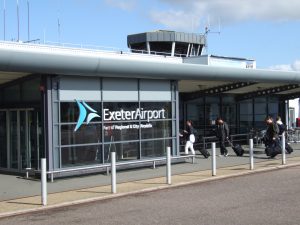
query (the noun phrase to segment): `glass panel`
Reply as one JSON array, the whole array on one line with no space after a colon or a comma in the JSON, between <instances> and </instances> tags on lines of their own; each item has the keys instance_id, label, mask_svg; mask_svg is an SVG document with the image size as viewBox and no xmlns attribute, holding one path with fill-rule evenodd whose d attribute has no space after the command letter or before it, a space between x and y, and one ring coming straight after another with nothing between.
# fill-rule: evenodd
<instances>
[{"instance_id":1,"label":"glass panel","mask_svg":"<svg viewBox=\"0 0 300 225\"><path fill-rule=\"evenodd\" d=\"M40 101L41 97L41 93L39 89L40 87L40 79L36 79L28 81L27 81L22 84L22 100L27 102L31 102Z\"/></svg>"},{"instance_id":2,"label":"glass panel","mask_svg":"<svg viewBox=\"0 0 300 225\"><path fill-rule=\"evenodd\" d=\"M9 116L10 120L10 167L16 169L18 169L18 142L17 117L17 112L15 111L11 111Z\"/></svg>"},{"instance_id":3,"label":"glass panel","mask_svg":"<svg viewBox=\"0 0 300 225\"><path fill-rule=\"evenodd\" d=\"M4 111L0 111L0 147L0 167L5 168L7 168L7 134L6 117L6 112Z\"/></svg>"},{"instance_id":4,"label":"glass panel","mask_svg":"<svg viewBox=\"0 0 300 225\"><path fill-rule=\"evenodd\" d=\"M37 121L38 119L38 113L33 111L28 111L28 136L29 134L28 141L28 155L30 164L29 167L34 168L38 168L38 159L39 143L42 143L43 145L43 141L41 139L42 134L41 133L41 127L37 127L38 125Z\"/></svg>"},{"instance_id":5,"label":"glass panel","mask_svg":"<svg viewBox=\"0 0 300 225\"><path fill-rule=\"evenodd\" d=\"M149 123L152 126L144 126L146 127L141 129L141 133L142 139L149 139L160 138L171 137L171 131L172 121L153 121Z\"/></svg>"},{"instance_id":6,"label":"glass panel","mask_svg":"<svg viewBox=\"0 0 300 225\"><path fill-rule=\"evenodd\" d=\"M19 102L21 100L20 95L20 85L16 85L14 86L8 87L4 89L4 101L7 102Z\"/></svg>"},{"instance_id":7,"label":"glass panel","mask_svg":"<svg viewBox=\"0 0 300 225\"><path fill-rule=\"evenodd\" d=\"M266 115L267 111L267 107L266 102L262 103L255 103L254 110L256 115L257 114L262 114Z\"/></svg>"},{"instance_id":8,"label":"glass panel","mask_svg":"<svg viewBox=\"0 0 300 225\"><path fill-rule=\"evenodd\" d=\"M142 102L141 105L141 109L145 110L156 111L161 112L161 110L164 110L160 117L160 119L171 119L172 117L172 111L171 102Z\"/></svg>"},{"instance_id":9,"label":"glass panel","mask_svg":"<svg viewBox=\"0 0 300 225\"><path fill-rule=\"evenodd\" d=\"M93 164L101 163L102 154L102 150L101 145L93 145L91 146L87 146L67 147L61 148L62 166L62 167L66 167L79 166Z\"/></svg>"},{"instance_id":10,"label":"glass panel","mask_svg":"<svg viewBox=\"0 0 300 225\"><path fill-rule=\"evenodd\" d=\"M252 114L253 112L252 101L244 101L246 102L241 102L240 105L240 114Z\"/></svg>"},{"instance_id":11,"label":"glass panel","mask_svg":"<svg viewBox=\"0 0 300 225\"><path fill-rule=\"evenodd\" d=\"M79 113L79 109L77 103L74 101L75 102L61 103L61 122L76 122L78 121ZM86 102L88 106L97 111L100 116L99 112L100 113L101 111L101 104L99 103ZM93 122L97 121L101 121L101 118L97 117L92 120ZM90 112L87 108L87 116L89 112L90 114ZM85 106L84 108L86 108Z\"/></svg>"},{"instance_id":12,"label":"glass panel","mask_svg":"<svg viewBox=\"0 0 300 225\"><path fill-rule=\"evenodd\" d=\"M103 101L113 101L117 102L122 101L138 101L138 80L136 79L131 79L111 78L104 78L103 81Z\"/></svg>"},{"instance_id":13,"label":"glass panel","mask_svg":"<svg viewBox=\"0 0 300 225\"><path fill-rule=\"evenodd\" d=\"M138 108L138 103L132 102L108 102L103 104L103 120L108 121L136 120L140 119L139 118L135 116L137 114L135 113ZM132 110L134 113L134 116L132 112Z\"/></svg>"},{"instance_id":14,"label":"glass panel","mask_svg":"<svg viewBox=\"0 0 300 225\"><path fill-rule=\"evenodd\" d=\"M21 162L21 168L26 168L27 166L27 160L29 156L29 152L27 148L27 142L26 144L27 136L26 118L26 112L24 111L19 111L20 117L20 144Z\"/></svg>"},{"instance_id":15,"label":"glass panel","mask_svg":"<svg viewBox=\"0 0 300 225\"><path fill-rule=\"evenodd\" d=\"M139 138L139 123L137 122L133 123L105 123L104 128L104 141L107 142L121 141L134 140L138 140Z\"/></svg>"},{"instance_id":16,"label":"glass panel","mask_svg":"<svg viewBox=\"0 0 300 225\"><path fill-rule=\"evenodd\" d=\"M171 140L154 140L152 141L142 141L141 146L141 150L142 158L147 157L156 157L165 156L166 152L166 149L169 145L171 148Z\"/></svg>"},{"instance_id":17,"label":"glass panel","mask_svg":"<svg viewBox=\"0 0 300 225\"><path fill-rule=\"evenodd\" d=\"M279 104L277 103L270 103L268 104L269 110L269 114L278 114L278 112Z\"/></svg>"},{"instance_id":18,"label":"glass panel","mask_svg":"<svg viewBox=\"0 0 300 225\"><path fill-rule=\"evenodd\" d=\"M116 159L117 161L128 160L135 160L139 158L139 142L130 142L128 143L115 143L107 144L103 147L105 147L104 152L105 162L109 162L110 160L110 152L116 152Z\"/></svg>"},{"instance_id":19,"label":"glass panel","mask_svg":"<svg viewBox=\"0 0 300 225\"><path fill-rule=\"evenodd\" d=\"M90 124L86 126L82 125L75 133L74 130L75 125L61 125L61 145L72 145L76 144L93 143L97 143L101 142L101 124Z\"/></svg>"}]
</instances>

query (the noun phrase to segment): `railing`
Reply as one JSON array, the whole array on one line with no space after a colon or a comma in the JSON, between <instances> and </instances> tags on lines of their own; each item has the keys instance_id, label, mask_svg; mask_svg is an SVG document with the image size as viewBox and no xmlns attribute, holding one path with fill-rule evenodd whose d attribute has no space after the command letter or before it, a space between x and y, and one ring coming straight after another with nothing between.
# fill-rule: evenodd
<instances>
[{"instance_id":1,"label":"railing","mask_svg":"<svg viewBox=\"0 0 300 225\"><path fill-rule=\"evenodd\" d=\"M82 44L64 43L47 41L41 42L39 38L35 40L22 42L22 41L17 42L11 41L0 41L0 43L20 44L24 44L40 46L47 46L51 47L52 46L58 48L67 48L74 49L87 50L98 51L114 53L121 54L141 54L146 56L155 57L155 56L160 57L173 57L171 58L177 57L177 58L186 56L186 54L180 54L174 53L174 56L172 56L171 52L150 51L150 54L147 50L133 49L125 49L114 47L108 46L92 45L86 44Z\"/></svg>"},{"instance_id":2,"label":"railing","mask_svg":"<svg viewBox=\"0 0 300 225\"><path fill-rule=\"evenodd\" d=\"M249 134L247 133L245 134L234 134L229 136L231 141L233 142L231 143L238 142L247 142L249 139ZM202 137L203 147L203 149L207 149L207 146L208 144L212 144L213 142L218 143L219 141L217 137L215 136L209 136L207 137Z\"/></svg>"},{"instance_id":3,"label":"railing","mask_svg":"<svg viewBox=\"0 0 300 225\"><path fill-rule=\"evenodd\" d=\"M71 168L61 169L57 170L47 171L47 174L51 176L50 177L51 182L55 181L54 180L54 174L65 173L75 172L92 170L101 169L106 169L106 172L108 176L110 169L111 171L111 164L109 163L105 163L107 164L96 165L81 167ZM120 162L116 163L116 167L127 166L131 165L140 164L152 163L152 168L155 169L156 167L156 163L159 162L164 162L166 161L166 157L157 157L159 158L154 158L142 160L134 161ZM170 158L173 160L187 158L191 158L192 160L193 165L195 161L195 155L185 155L183 156L174 156ZM28 179L28 174L31 170L31 168L27 168L26 171L26 176ZM42 172L39 170L35 170L34 172L38 174L38 173Z\"/></svg>"},{"instance_id":4,"label":"railing","mask_svg":"<svg viewBox=\"0 0 300 225\"><path fill-rule=\"evenodd\" d=\"M296 143L300 142L300 129L298 128L294 128L296 129L291 129L287 130L287 142L292 142Z\"/></svg>"}]
</instances>

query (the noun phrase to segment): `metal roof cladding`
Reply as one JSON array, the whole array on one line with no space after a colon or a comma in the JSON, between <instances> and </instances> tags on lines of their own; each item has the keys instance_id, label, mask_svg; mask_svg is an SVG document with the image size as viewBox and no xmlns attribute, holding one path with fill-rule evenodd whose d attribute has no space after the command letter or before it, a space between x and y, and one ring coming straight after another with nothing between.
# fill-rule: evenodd
<instances>
[{"instance_id":1,"label":"metal roof cladding","mask_svg":"<svg viewBox=\"0 0 300 225\"><path fill-rule=\"evenodd\" d=\"M300 83L300 72L253 69L230 68L209 66L196 64L183 63L181 58L146 55L118 52L106 52L87 49L57 47L45 45L18 43L12 42L0 42L0 71L38 73L88 76L111 77L142 78L158 79L181 80L193 80L232 81L237 82L241 81L279 83Z\"/></svg>"}]
</instances>

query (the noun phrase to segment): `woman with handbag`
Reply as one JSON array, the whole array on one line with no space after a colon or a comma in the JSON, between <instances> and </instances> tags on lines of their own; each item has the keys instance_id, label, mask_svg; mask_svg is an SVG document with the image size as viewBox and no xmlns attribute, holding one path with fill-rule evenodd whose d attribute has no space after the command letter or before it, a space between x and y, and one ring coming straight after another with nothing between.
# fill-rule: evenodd
<instances>
[{"instance_id":1,"label":"woman with handbag","mask_svg":"<svg viewBox=\"0 0 300 225\"><path fill-rule=\"evenodd\" d=\"M192 154L195 155L195 150L194 152L193 144L195 141L195 131L192 125L192 121L191 120L187 120L186 122L187 128L186 126L186 130L184 130L184 132L186 136L185 153L186 154L188 154L190 148Z\"/></svg>"}]
</instances>

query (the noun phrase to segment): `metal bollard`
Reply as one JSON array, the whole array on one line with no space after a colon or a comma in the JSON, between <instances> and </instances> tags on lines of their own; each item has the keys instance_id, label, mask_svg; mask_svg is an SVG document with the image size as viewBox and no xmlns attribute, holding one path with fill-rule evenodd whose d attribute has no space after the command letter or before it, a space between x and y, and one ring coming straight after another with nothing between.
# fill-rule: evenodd
<instances>
[{"instance_id":1,"label":"metal bollard","mask_svg":"<svg viewBox=\"0 0 300 225\"><path fill-rule=\"evenodd\" d=\"M214 141L212 144L212 176L216 176L216 144Z\"/></svg>"},{"instance_id":2,"label":"metal bollard","mask_svg":"<svg viewBox=\"0 0 300 225\"><path fill-rule=\"evenodd\" d=\"M285 165L286 163L286 159L285 144L285 132L283 132L282 135L282 165Z\"/></svg>"},{"instance_id":3,"label":"metal bollard","mask_svg":"<svg viewBox=\"0 0 300 225\"><path fill-rule=\"evenodd\" d=\"M171 148L169 147L167 147L166 164L167 164L166 167L166 181L167 181L166 183L170 185L171 183Z\"/></svg>"},{"instance_id":4,"label":"metal bollard","mask_svg":"<svg viewBox=\"0 0 300 225\"><path fill-rule=\"evenodd\" d=\"M156 161L153 161L153 169L157 168L156 167Z\"/></svg>"},{"instance_id":5,"label":"metal bollard","mask_svg":"<svg viewBox=\"0 0 300 225\"><path fill-rule=\"evenodd\" d=\"M47 204L47 169L46 158L41 158L41 202L43 206L46 206Z\"/></svg>"},{"instance_id":6,"label":"metal bollard","mask_svg":"<svg viewBox=\"0 0 300 225\"><path fill-rule=\"evenodd\" d=\"M115 152L111 152L111 191L113 194L117 192L116 187L116 154Z\"/></svg>"},{"instance_id":7,"label":"metal bollard","mask_svg":"<svg viewBox=\"0 0 300 225\"><path fill-rule=\"evenodd\" d=\"M249 157L250 163L250 170L253 170L254 168L254 163L253 148L253 139L249 139L249 155L250 159Z\"/></svg>"}]
</instances>

